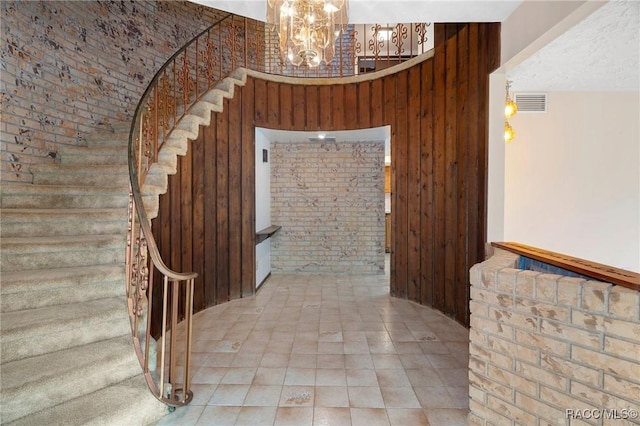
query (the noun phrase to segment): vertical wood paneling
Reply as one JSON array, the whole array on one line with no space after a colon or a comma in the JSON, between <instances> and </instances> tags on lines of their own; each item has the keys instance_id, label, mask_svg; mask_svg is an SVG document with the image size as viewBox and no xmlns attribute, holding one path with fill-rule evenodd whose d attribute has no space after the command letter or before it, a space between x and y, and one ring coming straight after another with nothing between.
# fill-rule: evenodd
<instances>
[{"instance_id":1,"label":"vertical wood paneling","mask_svg":"<svg viewBox=\"0 0 640 426\"><path fill-rule=\"evenodd\" d=\"M469 76L468 97L467 101L468 107L468 157L467 162L468 196L467 200L469 217L467 231L469 249L468 256L468 262L480 256L482 252L478 252L478 247L483 245L483 240L478 228L481 224L476 219L480 213L478 209L480 192L479 186L485 185L483 181L477 178L479 174L479 157L481 136L478 131L481 118L481 112L480 107L483 102L479 90L480 80L486 77L483 73L479 71L483 69L479 59L482 55L479 51L480 44L479 25L474 23L469 25L469 53L468 62Z\"/></svg>"},{"instance_id":2,"label":"vertical wood paneling","mask_svg":"<svg viewBox=\"0 0 640 426\"><path fill-rule=\"evenodd\" d=\"M357 122L358 102L358 94L357 85L353 84L349 84L345 86L344 99L345 129L353 129L358 128Z\"/></svg>"},{"instance_id":3,"label":"vertical wood paneling","mask_svg":"<svg viewBox=\"0 0 640 426\"><path fill-rule=\"evenodd\" d=\"M318 88L319 92L319 119L320 127L324 130L330 130L336 128L333 123L333 116L336 115L332 107L332 93L331 95L332 87L330 86L321 86Z\"/></svg>"},{"instance_id":4,"label":"vertical wood paneling","mask_svg":"<svg viewBox=\"0 0 640 426\"><path fill-rule=\"evenodd\" d=\"M180 203L181 219L179 223L181 241L179 246L181 250L180 257L180 263L185 270L193 271L193 242L191 236L193 233L193 221L191 204L193 195L192 190L193 177L192 174L192 161L184 161L180 163L180 169L181 179L179 180L180 190ZM179 306L181 310L180 315L184 315L184 300L185 294L179 291L180 297Z\"/></svg>"},{"instance_id":5,"label":"vertical wood paneling","mask_svg":"<svg viewBox=\"0 0 640 426\"><path fill-rule=\"evenodd\" d=\"M331 86L330 85L331 91L330 99L325 99L321 97L320 102L323 103L327 103L331 105L332 114L333 118L333 127L336 129L345 129L345 106L344 85L335 85ZM322 127L324 123L322 123L321 126Z\"/></svg>"},{"instance_id":6,"label":"vertical wood paneling","mask_svg":"<svg viewBox=\"0 0 640 426\"><path fill-rule=\"evenodd\" d=\"M280 110L279 115L280 121L279 128L283 130L294 130L293 109L291 108L292 102L292 86L285 84L280 84L279 89L280 93L279 96L280 102L279 100Z\"/></svg>"},{"instance_id":7,"label":"vertical wood paneling","mask_svg":"<svg viewBox=\"0 0 640 426\"><path fill-rule=\"evenodd\" d=\"M205 226L204 233L204 242L205 250L202 254L205 264L203 273L205 285L205 296L206 307L219 303L217 291L218 287L218 273L217 269L219 253L217 241L217 211L218 207L217 198L217 178L216 145L208 141L216 140L217 128L217 114L212 113L211 121L211 125L202 128L201 132L203 136L205 169L204 170L204 222Z\"/></svg>"},{"instance_id":8,"label":"vertical wood paneling","mask_svg":"<svg viewBox=\"0 0 640 426\"><path fill-rule=\"evenodd\" d=\"M372 127L370 118L372 109L371 94L371 83L367 81L356 85L358 92L356 100L356 105L358 109L357 117L358 121L357 123L357 127L362 129Z\"/></svg>"},{"instance_id":9,"label":"vertical wood paneling","mask_svg":"<svg viewBox=\"0 0 640 426\"><path fill-rule=\"evenodd\" d=\"M187 155L191 158L193 187L192 215L193 227L192 233L193 257L193 271L199 271L198 276L194 283L194 305L199 310L206 306L205 293L205 276L203 272L205 267L205 259L202 253L205 253L204 234L205 225L204 222L205 174L206 164L204 160L204 140L203 136L204 132L201 130L197 139L191 144L190 149Z\"/></svg>"},{"instance_id":10,"label":"vertical wood paneling","mask_svg":"<svg viewBox=\"0 0 640 426\"><path fill-rule=\"evenodd\" d=\"M295 129L301 129L305 130L308 129L308 125L306 121L306 106L305 87L301 85L294 85L293 88L293 125ZM255 122L260 122L259 118L256 113L255 118ZM253 81L255 79L249 79Z\"/></svg>"},{"instance_id":11,"label":"vertical wood paneling","mask_svg":"<svg viewBox=\"0 0 640 426\"><path fill-rule=\"evenodd\" d=\"M383 94L383 79L376 79L370 82L371 87L370 100L370 119L371 127L375 127L390 124L389 122L385 122L383 116L383 103L384 99ZM393 152L393 145L391 148Z\"/></svg>"},{"instance_id":12,"label":"vertical wood paneling","mask_svg":"<svg viewBox=\"0 0 640 426\"><path fill-rule=\"evenodd\" d=\"M433 149L434 226L435 228L434 243L432 248L434 261L433 306L445 307L445 275L444 271L445 261L446 212L445 199L445 152L446 142L445 138L446 132L446 94L445 90L446 72L445 29L444 25L437 25L434 30L435 43L434 72L434 109L433 118L434 122L433 137L434 142Z\"/></svg>"},{"instance_id":13,"label":"vertical wood paneling","mask_svg":"<svg viewBox=\"0 0 640 426\"><path fill-rule=\"evenodd\" d=\"M169 259L175 270L194 270L200 274L196 296L196 310L235 298L251 295L255 290L255 173L254 142L255 126L289 130L344 130L391 125L392 161L392 233L391 294L436 307L464 324L468 323L468 268L482 260L486 225L486 182L488 75L499 63L499 24L437 24L435 28L435 56L407 70L377 79L343 85L317 85L287 84L250 77L232 100L225 100L224 112L212 114L212 125L202 128L199 138L192 143L188 155L179 159L178 175L171 177L167 194L161 197L159 214L153 228L164 259Z\"/></svg>"},{"instance_id":14,"label":"vertical wood paneling","mask_svg":"<svg viewBox=\"0 0 640 426\"><path fill-rule=\"evenodd\" d=\"M434 148L433 121L433 61L426 61L421 64L421 90L420 94L421 104L420 131L421 136L420 141L421 194L420 203L421 212L420 217L420 266L420 287L420 303L433 306L433 295L435 278L434 274L435 226L434 204L433 153Z\"/></svg>"},{"instance_id":15,"label":"vertical wood paneling","mask_svg":"<svg viewBox=\"0 0 640 426\"><path fill-rule=\"evenodd\" d=\"M406 276L399 279L398 274L404 275L403 271L399 270L397 262L398 258L397 254L398 250L397 245L398 237L397 233L398 227L396 219L398 203L397 199L399 191L397 187L398 183L395 175L397 168L394 164L400 162L399 155L402 151L396 139L396 133L398 128L395 122L396 116L395 112L396 106L396 85L397 75L385 77L380 86L379 91L375 94L377 101L381 106L379 116L381 120L381 125L391 125L391 147L392 152L391 161L391 186L392 190L391 199L392 208L391 217L391 261L390 270L391 281L397 284L389 288L392 295L402 294L406 294Z\"/></svg>"},{"instance_id":16,"label":"vertical wood paneling","mask_svg":"<svg viewBox=\"0 0 640 426\"><path fill-rule=\"evenodd\" d=\"M238 190L241 186L242 159L241 152L241 145L242 129L241 124L242 106L240 102L234 102L232 101L227 104L228 110L229 158L228 156L229 196L229 211L228 215L229 237L228 256L229 270L229 297L231 300L239 298L242 294L241 287L241 273L242 263L241 250L242 224L241 220L242 198L242 193Z\"/></svg>"},{"instance_id":17,"label":"vertical wood paneling","mask_svg":"<svg viewBox=\"0 0 640 426\"><path fill-rule=\"evenodd\" d=\"M457 138L457 95L456 91L457 77L457 59L458 39L455 35L457 31L457 24L447 24L445 28L447 39L446 43L445 74L445 116L445 198L444 202L445 210L445 308L446 312L454 312L456 279L455 270L455 262L457 238L456 228L457 224L457 197L455 196L457 187L457 148L456 144Z\"/></svg>"},{"instance_id":18,"label":"vertical wood paneling","mask_svg":"<svg viewBox=\"0 0 640 426\"><path fill-rule=\"evenodd\" d=\"M280 92L279 88L281 85L275 82L268 81L267 84L267 118L266 127L273 128L280 128Z\"/></svg>"},{"instance_id":19,"label":"vertical wood paneling","mask_svg":"<svg viewBox=\"0 0 640 426\"><path fill-rule=\"evenodd\" d=\"M242 265L242 274L241 278L242 296L246 297L253 294L255 290L255 234L256 228L255 219L255 130L253 121L254 103L254 80L250 79L240 91L241 95L242 111L241 139L242 147L242 163L241 167L242 173L241 181L242 205L241 241L242 249L241 259Z\"/></svg>"},{"instance_id":20,"label":"vertical wood paneling","mask_svg":"<svg viewBox=\"0 0 640 426\"><path fill-rule=\"evenodd\" d=\"M468 93L468 26L464 24L458 33L458 43L456 63L457 68L456 75L457 79L456 100L456 118L457 140L456 144L457 172L457 208L455 270L455 282L453 298L454 304L454 313L465 312L468 301L469 286L462 283L468 283L468 272L466 268L468 261L468 207L467 203L468 195L468 182L469 178L467 174L468 150L468 124L469 120L467 108Z\"/></svg>"},{"instance_id":21,"label":"vertical wood paneling","mask_svg":"<svg viewBox=\"0 0 640 426\"><path fill-rule=\"evenodd\" d=\"M408 151L407 160L407 220L408 224L407 245L407 261L408 281L407 298L416 301L421 300L421 241L421 178L421 152L422 144L418 142L421 138L421 128L420 124L421 114L420 104L421 100L421 67L412 67L409 71L407 122L408 133L407 138Z\"/></svg>"},{"instance_id":22,"label":"vertical wood paneling","mask_svg":"<svg viewBox=\"0 0 640 426\"><path fill-rule=\"evenodd\" d=\"M319 90L317 86L307 86L305 89L305 94L306 128L302 130L307 130L312 131L319 130L319 96L318 94ZM256 124L259 125L258 120L256 120Z\"/></svg>"},{"instance_id":23,"label":"vertical wood paneling","mask_svg":"<svg viewBox=\"0 0 640 426\"><path fill-rule=\"evenodd\" d=\"M385 120L395 126L394 138L392 142L397 149L392 157L392 167L391 172L392 186L396 189L392 196L394 201L391 213L391 220L393 227L392 252L395 256L395 276L397 284L394 295L401 298L406 298L408 290L408 200L408 158L410 142L408 136L408 71L402 71L396 75L395 84L390 85L391 90L387 90L389 85L385 84Z\"/></svg>"},{"instance_id":24,"label":"vertical wood paneling","mask_svg":"<svg viewBox=\"0 0 640 426\"><path fill-rule=\"evenodd\" d=\"M217 188L217 213L215 221L217 230L217 247L229 248L229 158L228 117L229 111L228 107L229 101L225 99L224 104L224 110L216 115L217 132L216 133L216 166L217 174L215 183ZM216 301L219 303L229 300L229 272L230 266L226 256L218 255L216 271L217 277Z\"/></svg>"}]
</instances>

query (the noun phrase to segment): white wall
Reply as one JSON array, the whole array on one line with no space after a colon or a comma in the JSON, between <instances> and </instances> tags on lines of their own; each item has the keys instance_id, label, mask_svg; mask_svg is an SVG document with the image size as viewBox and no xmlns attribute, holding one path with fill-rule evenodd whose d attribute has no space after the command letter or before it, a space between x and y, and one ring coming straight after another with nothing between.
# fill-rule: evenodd
<instances>
[{"instance_id":1,"label":"white wall","mask_svg":"<svg viewBox=\"0 0 640 426\"><path fill-rule=\"evenodd\" d=\"M268 163L263 163L262 158L262 153L263 149L267 149L270 157L270 142L261 129L256 128L255 141L255 170L256 188L255 192L256 210L256 232L271 225L271 199L270 176L270 158ZM271 270L271 239L267 239L256 246L256 288L267 277Z\"/></svg>"},{"instance_id":2,"label":"white wall","mask_svg":"<svg viewBox=\"0 0 640 426\"><path fill-rule=\"evenodd\" d=\"M506 146L505 163L504 240L518 242L629 270L640 272L640 93L554 92L548 94L548 113L519 113L509 121L516 131L516 139Z\"/></svg>"}]
</instances>

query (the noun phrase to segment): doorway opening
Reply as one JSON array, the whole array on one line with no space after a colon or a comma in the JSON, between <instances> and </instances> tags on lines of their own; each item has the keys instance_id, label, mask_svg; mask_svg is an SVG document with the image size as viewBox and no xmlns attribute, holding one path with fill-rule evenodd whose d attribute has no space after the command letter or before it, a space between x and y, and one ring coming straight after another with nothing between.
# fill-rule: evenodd
<instances>
[{"instance_id":1,"label":"doorway opening","mask_svg":"<svg viewBox=\"0 0 640 426\"><path fill-rule=\"evenodd\" d=\"M256 245L257 285L270 273L384 274L388 266L385 237L386 214L390 214L390 195L385 194L385 165L390 165L390 125L378 128L341 131L296 132L256 128L256 229L274 225L283 227L274 236Z\"/></svg>"}]
</instances>

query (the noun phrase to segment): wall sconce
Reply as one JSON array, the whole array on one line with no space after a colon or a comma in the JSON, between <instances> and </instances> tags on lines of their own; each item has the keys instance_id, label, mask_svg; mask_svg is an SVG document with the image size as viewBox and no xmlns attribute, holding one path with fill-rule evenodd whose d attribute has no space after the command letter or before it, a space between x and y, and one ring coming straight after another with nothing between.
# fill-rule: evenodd
<instances>
[{"instance_id":1,"label":"wall sconce","mask_svg":"<svg viewBox=\"0 0 640 426\"><path fill-rule=\"evenodd\" d=\"M506 86L505 109L505 118L504 139L506 143L513 141L515 137L515 132L511 125L509 124L508 119L514 116L517 112L518 108L516 103L512 99L509 92L511 82L507 79Z\"/></svg>"}]
</instances>

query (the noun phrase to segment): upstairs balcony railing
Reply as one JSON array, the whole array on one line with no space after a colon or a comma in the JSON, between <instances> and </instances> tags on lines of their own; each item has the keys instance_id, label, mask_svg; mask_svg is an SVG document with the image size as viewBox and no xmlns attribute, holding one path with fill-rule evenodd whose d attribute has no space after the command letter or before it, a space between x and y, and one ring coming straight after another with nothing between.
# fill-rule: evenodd
<instances>
[{"instance_id":1,"label":"upstairs balcony railing","mask_svg":"<svg viewBox=\"0 0 640 426\"><path fill-rule=\"evenodd\" d=\"M172 56L155 75L137 105L129 136L129 162L130 184L129 223L127 251L127 291L133 338L138 356L150 388L157 398L172 406L186 405L193 398L189 383L194 284L197 273L172 271L163 261L152 233L150 218L145 208L145 185L153 165L157 164L165 143L178 123L201 98L239 67L268 73L302 77L342 77L379 70L402 62L429 50L429 24L350 25L338 41L333 62L312 69L291 67L283 63L278 47L277 36L262 22L229 14L198 35ZM155 312L154 306L161 306L160 312ZM153 297L159 297L161 301L153 301Z\"/></svg>"}]
</instances>

